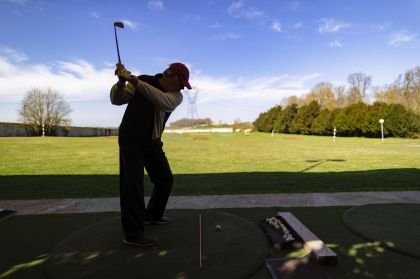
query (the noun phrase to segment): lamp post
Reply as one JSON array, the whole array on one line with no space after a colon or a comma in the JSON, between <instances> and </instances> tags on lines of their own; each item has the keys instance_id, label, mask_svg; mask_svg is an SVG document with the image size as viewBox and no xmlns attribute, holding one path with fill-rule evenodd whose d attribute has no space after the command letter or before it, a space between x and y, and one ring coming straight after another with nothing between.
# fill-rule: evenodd
<instances>
[{"instance_id":1,"label":"lamp post","mask_svg":"<svg viewBox=\"0 0 420 279\"><path fill-rule=\"evenodd\" d=\"M381 130L382 144L384 141L384 136L383 127L384 119L380 119L379 122L381 125Z\"/></svg>"}]
</instances>

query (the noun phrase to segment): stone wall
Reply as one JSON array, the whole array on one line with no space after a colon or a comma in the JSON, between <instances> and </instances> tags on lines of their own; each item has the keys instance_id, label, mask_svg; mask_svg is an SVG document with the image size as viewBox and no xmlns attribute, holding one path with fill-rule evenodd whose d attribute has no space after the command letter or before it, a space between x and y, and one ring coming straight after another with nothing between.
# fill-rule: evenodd
<instances>
[{"instance_id":1,"label":"stone wall","mask_svg":"<svg viewBox=\"0 0 420 279\"><path fill-rule=\"evenodd\" d=\"M167 129L163 131L166 133L176 133L180 134L187 133L231 133L233 132L233 128L210 128L204 129L205 128L201 129Z\"/></svg>"},{"instance_id":2,"label":"stone wall","mask_svg":"<svg viewBox=\"0 0 420 279\"><path fill-rule=\"evenodd\" d=\"M56 136L82 137L97 136L118 136L118 128L105 128L83 127L78 127L70 126L68 127L58 126L56 130ZM12 123L0 122L0 136L3 137L34 136L40 136L34 134L33 130L27 125L20 123Z\"/></svg>"},{"instance_id":3,"label":"stone wall","mask_svg":"<svg viewBox=\"0 0 420 279\"><path fill-rule=\"evenodd\" d=\"M19 123L10 123L0 122L0 136L4 137L7 136L29 136L27 135L31 132L26 128L28 128L27 125Z\"/></svg>"},{"instance_id":4,"label":"stone wall","mask_svg":"<svg viewBox=\"0 0 420 279\"><path fill-rule=\"evenodd\" d=\"M114 128L105 128L83 127L65 127L59 126L56 131L56 136L65 136L74 137L95 136L117 136L118 134L118 129Z\"/></svg>"}]
</instances>

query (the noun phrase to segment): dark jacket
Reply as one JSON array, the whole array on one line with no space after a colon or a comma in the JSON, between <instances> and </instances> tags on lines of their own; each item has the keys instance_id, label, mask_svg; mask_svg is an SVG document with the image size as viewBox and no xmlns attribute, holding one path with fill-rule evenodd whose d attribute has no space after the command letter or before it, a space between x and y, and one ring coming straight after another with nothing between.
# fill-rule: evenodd
<instances>
[{"instance_id":1,"label":"dark jacket","mask_svg":"<svg viewBox=\"0 0 420 279\"><path fill-rule=\"evenodd\" d=\"M159 85L159 79L163 74L158 74L154 76L144 75L138 77L139 81L135 88L132 84L128 83L124 88L119 88L116 84L112 87L110 95L111 103L115 105L120 105L128 103L120 127L119 132L120 142L146 143L160 141L165 125L172 111L181 103L183 98L181 92L167 92Z\"/></svg>"}]
</instances>

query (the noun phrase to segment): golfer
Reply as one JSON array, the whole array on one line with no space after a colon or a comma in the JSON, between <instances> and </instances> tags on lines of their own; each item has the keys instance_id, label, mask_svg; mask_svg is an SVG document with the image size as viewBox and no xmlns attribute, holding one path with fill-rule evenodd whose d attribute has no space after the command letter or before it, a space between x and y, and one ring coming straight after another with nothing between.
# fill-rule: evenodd
<instances>
[{"instance_id":1,"label":"golfer","mask_svg":"<svg viewBox=\"0 0 420 279\"><path fill-rule=\"evenodd\" d=\"M172 63L164 72L153 76L147 75L135 76L125 69L123 64L117 64L115 72L119 80L112 88L110 94L111 103L115 105L128 104L119 128L120 176L120 201L122 224L124 236L123 243L127 245L144 246L151 246L157 244L157 238L145 235L145 224L166 224L170 221L163 215L166 207L173 183L173 176L168 161L162 148L163 144L161 138L166 123L171 113L181 104L183 97L180 91L185 87L191 89L189 82L189 70L183 63ZM144 198L144 167L154 185L153 191L146 209Z\"/></svg>"}]
</instances>

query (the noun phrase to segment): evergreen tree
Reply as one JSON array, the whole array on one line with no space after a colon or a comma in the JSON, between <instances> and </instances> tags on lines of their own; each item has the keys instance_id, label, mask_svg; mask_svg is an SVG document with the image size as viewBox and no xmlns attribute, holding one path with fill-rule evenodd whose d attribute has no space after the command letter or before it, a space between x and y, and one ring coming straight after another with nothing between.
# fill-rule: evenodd
<instances>
[{"instance_id":1,"label":"evergreen tree","mask_svg":"<svg viewBox=\"0 0 420 279\"><path fill-rule=\"evenodd\" d=\"M390 104L387 108L387 112L384 118L385 121L384 126L384 134L393 137L413 137L420 133L420 116L411 111L406 109L403 105L399 104Z\"/></svg>"},{"instance_id":2,"label":"evergreen tree","mask_svg":"<svg viewBox=\"0 0 420 279\"><path fill-rule=\"evenodd\" d=\"M267 118L267 112L262 112L264 113L260 113L258 117L255 121L254 123L253 123L257 130L258 131L262 132L266 132L265 129L266 123L265 125Z\"/></svg>"},{"instance_id":3,"label":"evergreen tree","mask_svg":"<svg viewBox=\"0 0 420 279\"><path fill-rule=\"evenodd\" d=\"M320 108L319 104L315 101L313 101L307 105L305 105L300 108L294 121L292 127L294 131L299 134L310 134L311 127L312 123L319 114L320 112Z\"/></svg>"},{"instance_id":4,"label":"evergreen tree","mask_svg":"<svg viewBox=\"0 0 420 279\"><path fill-rule=\"evenodd\" d=\"M258 131L267 132L271 132L274 128L274 123L279 119L281 115L282 107L280 106L276 106L263 113L261 113L254 123L255 126Z\"/></svg>"},{"instance_id":5,"label":"evergreen tree","mask_svg":"<svg viewBox=\"0 0 420 279\"><path fill-rule=\"evenodd\" d=\"M366 116L366 124L364 136L369 137L380 137L381 135L381 127L379 121L380 119L384 119L387 118L387 111L389 107L390 106L384 103L376 102L371 106L369 106L367 115ZM388 136L388 130L384 130L384 136Z\"/></svg>"},{"instance_id":6,"label":"evergreen tree","mask_svg":"<svg viewBox=\"0 0 420 279\"><path fill-rule=\"evenodd\" d=\"M368 106L363 103L356 103L339 110L332 124L336 127L338 135L353 136L363 136L366 130L366 118L368 110Z\"/></svg>"},{"instance_id":7,"label":"evergreen tree","mask_svg":"<svg viewBox=\"0 0 420 279\"><path fill-rule=\"evenodd\" d=\"M293 104L288 106L281 112L279 119L274 123L274 127L275 131L282 133L291 133L290 129L293 122L297 115L298 111L298 106L297 104Z\"/></svg>"},{"instance_id":8,"label":"evergreen tree","mask_svg":"<svg viewBox=\"0 0 420 279\"><path fill-rule=\"evenodd\" d=\"M311 130L310 130L312 134L323 135L331 135L333 131L332 119L333 113L327 109L323 109L319 114L314 120L311 126Z\"/></svg>"}]
</instances>

